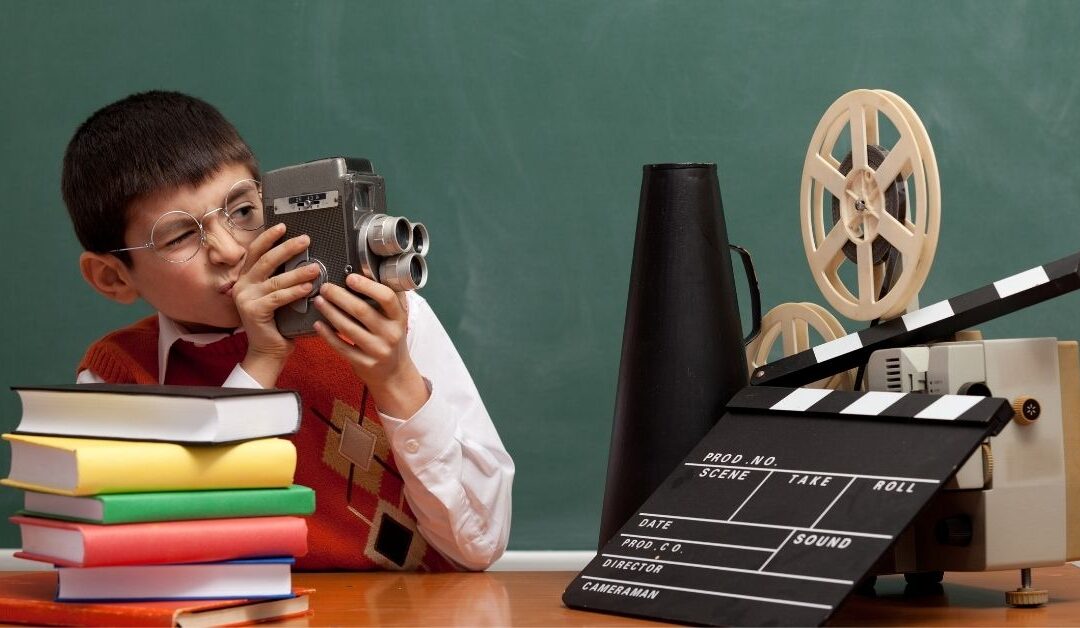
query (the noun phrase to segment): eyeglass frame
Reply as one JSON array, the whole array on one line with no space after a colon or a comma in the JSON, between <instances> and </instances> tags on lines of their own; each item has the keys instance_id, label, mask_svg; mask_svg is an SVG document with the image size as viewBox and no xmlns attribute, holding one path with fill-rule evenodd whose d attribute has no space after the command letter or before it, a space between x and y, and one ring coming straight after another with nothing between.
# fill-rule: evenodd
<instances>
[{"instance_id":1,"label":"eyeglass frame","mask_svg":"<svg viewBox=\"0 0 1080 628\"><path fill-rule=\"evenodd\" d=\"M230 230L237 229L249 233L253 233L265 227L265 217L262 225L252 229L245 229L235 224L225 206L205 210L200 219L187 211L180 209L169 210L158 217L151 228L150 240L139 246L119 248L106 251L110 253L116 253L147 249L154 251L158 258L169 263L180 264L186 263L198 255L199 251L207 246L206 229L203 223L209 215L220 212L225 216L226 225ZM182 260L172 260L157 252L157 248L154 244L154 232L163 219L170 214L183 214L191 218L198 225L200 236L199 245L190 256ZM229 194L240 184L247 182L255 183L261 201L262 193L260 180L252 178L238 180L229 187ZM257 209L262 210L261 204ZM228 193L225 200L228 201Z\"/></svg>"}]
</instances>

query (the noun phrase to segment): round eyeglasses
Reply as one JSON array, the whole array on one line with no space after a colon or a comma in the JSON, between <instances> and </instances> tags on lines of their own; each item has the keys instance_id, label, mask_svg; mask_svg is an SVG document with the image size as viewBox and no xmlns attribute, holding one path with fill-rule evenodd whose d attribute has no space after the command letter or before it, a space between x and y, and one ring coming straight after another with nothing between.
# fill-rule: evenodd
<instances>
[{"instance_id":1,"label":"round eyeglasses","mask_svg":"<svg viewBox=\"0 0 1080 628\"><path fill-rule=\"evenodd\" d=\"M185 210L172 210L164 213L157 219L152 227L149 241L140 246L115 249L108 251L114 253L144 249L152 249L160 258L172 263L183 263L192 259L207 242L204 224L208 217L217 212L221 212L230 231L238 241L247 241L251 233L261 230L264 225L260 183L252 178L235 182L230 188L221 207L207 210L199 220Z\"/></svg>"}]
</instances>

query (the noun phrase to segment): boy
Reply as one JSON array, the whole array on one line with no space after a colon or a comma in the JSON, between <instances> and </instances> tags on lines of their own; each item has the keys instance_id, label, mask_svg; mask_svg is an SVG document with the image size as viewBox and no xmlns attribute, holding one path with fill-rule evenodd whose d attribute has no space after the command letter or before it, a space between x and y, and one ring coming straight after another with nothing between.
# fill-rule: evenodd
<instances>
[{"instance_id":1,"label":"boy","mask_svg":"<svg viewBox=\"0 0 1080 628\"><path fill-rule=\"evenodd\" d=\"M81 244L80 269L85 280L103 296L126 305L144 298L158 313L106 336L91 345L78 368L78 382L212 385L292 388L302 394L303 418L300 431L291 438L298 451L296 482L317 490L317 509L309 521L310 554L297 560L300 569L485 569L502 553L508 540L513 462L503 446L463 363L425 299L414 293L401 294L356 274L346 279L349 288L378 302L378 309L342 287L325 284L314 302L331 326L318 324L318 335L288 341L276 329L273 311L311 292L314 264L273 277L273 270L308 246L306 234L283 239L285 225L264 230L256 160L234 127L210 104L184 94L154 91L131 96L98 110L78 128L65 153L62 178L63 196Z\"/></svg>"}]
</instances>

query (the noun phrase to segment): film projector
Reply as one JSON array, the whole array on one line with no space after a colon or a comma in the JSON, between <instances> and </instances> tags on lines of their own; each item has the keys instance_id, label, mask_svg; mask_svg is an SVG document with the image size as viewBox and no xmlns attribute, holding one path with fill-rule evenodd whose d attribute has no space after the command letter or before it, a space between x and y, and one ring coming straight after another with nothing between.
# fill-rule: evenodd
<instances>
[{"instance_id":1,"label":"film projector","mask_svg":"<svg viewBox=\"0 0 1080 628\"><path fill-rule=\"evenodd\" d=\"M871 573L902 573L913 586L940 583L944 571L1021 570L1021 588L1006 592L1006 603L1022 607L1047 603L1049 592L1031 587L1030 568L1080 559L1080 453L1080 362L1076 342L1050 338L982 339L978 331L963 330L913 346L892 346L873 351L854 368L819 378L807 387L834 390L993 396L1010 400L1015 415L999 434L987 438L898 537ZM800 197L800 222L806 257L814 280L829 306L847 318L870 324L861 334L847 334L839 320L824 307L813 303L783 303L764 315L761 334L746 348L751 385L761 383L768 362L807 353L819 362L848 352L860 343L855 339L884 335L887 328L961 317L947 302L919 310L918 293L929 274L939 236L941 204L937 165L929 136L912 107L896 94L881 90L855 90L844 95L829 107L814 133L805 158ZM1000 293L1029 284L1038 268L994 283Z\"/></svg>"},{"instance_id":2,"label":"film projector","mask_svg":"<svg viewBox=\"0 0 1080 628\"><path fill-rule=\"evenodd\" d=\"M927 131L912 107L888 90L856 90L843 95L826 110L806 152L800 192L800 227L810 273L828 305L784 302L761 318L758 335L729 354L719 340L742 339L726 255L726 234L714 166L699 164L645 166L598 554L564 590L563 602L573 608L708 625L822 625L854 591L872 589L878 574L904 574L912 592L938 588L944 571L1020 570L1020 587L1004 593L1007 605L1036 606L1047 603L1049 592L1032 587L1031 568L1080 559L1080 455L1080 355L1076 342L1045 338L983 339L973 326L1080 289L1080 251L920 308L918 293L928 277L939 239L941 199L936 159ZM686 267L715 269L722 282L680 282ZM689 247L662 240L672 232L704 251L700 260L673 257ZM684 211L691 221L664 220L691 198L699 211ZM848 333L833 311L866 327ZM689 315L720 312L705 324ZM679 437L687 444L676 453L669 445ZM651 294L674 284L683 292ZM685 228L655 229L657 223Z\"/></svg>"}]
</instances>

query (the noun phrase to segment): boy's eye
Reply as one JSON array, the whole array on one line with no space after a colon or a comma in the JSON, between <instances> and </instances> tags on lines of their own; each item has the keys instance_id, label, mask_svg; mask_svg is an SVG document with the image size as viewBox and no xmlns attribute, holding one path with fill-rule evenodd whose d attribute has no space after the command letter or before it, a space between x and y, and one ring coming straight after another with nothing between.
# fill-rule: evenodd
<instances>
[{"instance_id":1,"label":"boy's eye","mask_svg":"<svg viewBox=\"0 0 1080 628\"><path fill-rule=\"evenodd\" d=\"M262 214L259 206L250 202L244 202L228 210L228 218L231 223L236 226L243 229L250 229L262 226Z\"/></svg>"},{"instance_id":2,"label":"boy's eye","mask_svg":"<svg viewBox=\"0 0 1080 628\"><path fill-rule=\"evenodd\" d=\"M191 229L178 233L173 233L165 235L162 239L155 238L155 247L167 250L172 250L183 247L189 244L193 241L198 238L198 231L195 229Z\"/></svg>"},{"instance_id":3,"label":"boy's eye","mask_svg":"<svg viewBox=\"0 0 1080 628\"><path fill-rule=\"evenodd\" d=\"M233 208L230 210L229 215L233 220L242 220L250 216L253 211L253 207L249 204L245 204Z\"/></svg>"}]
</instances>

